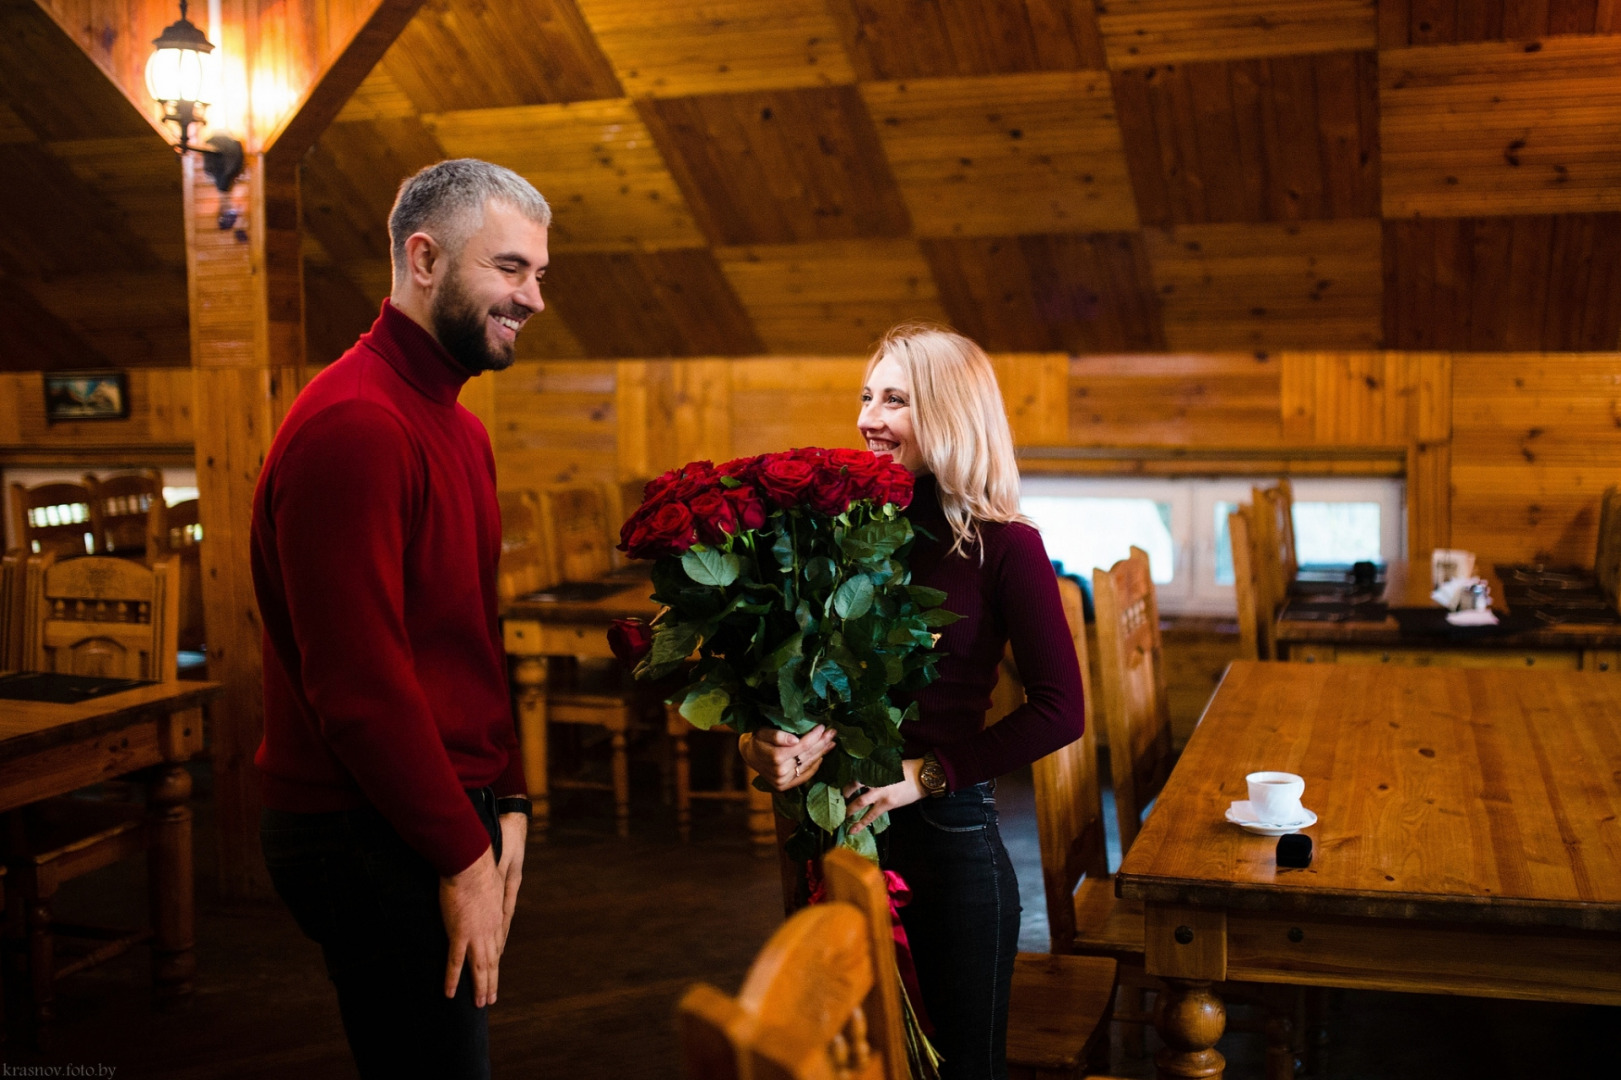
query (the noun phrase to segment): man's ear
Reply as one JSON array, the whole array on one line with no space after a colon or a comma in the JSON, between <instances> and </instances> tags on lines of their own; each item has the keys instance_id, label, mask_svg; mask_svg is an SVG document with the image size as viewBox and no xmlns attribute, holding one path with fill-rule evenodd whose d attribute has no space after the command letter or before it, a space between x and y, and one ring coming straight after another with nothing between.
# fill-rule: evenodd
<instances>
[{"instance_id":1,"label":"man's ear","mask_svg":"<svg viewBox=\"0 0 1621 1080\"><path fill-rule=\"evenodd\" d=\"M405 243L407 274L410 281L422 290L430 290L433 286L443 253L437 241L426 232L416 232L409 236Z\"/></svg>"}]
</instances>

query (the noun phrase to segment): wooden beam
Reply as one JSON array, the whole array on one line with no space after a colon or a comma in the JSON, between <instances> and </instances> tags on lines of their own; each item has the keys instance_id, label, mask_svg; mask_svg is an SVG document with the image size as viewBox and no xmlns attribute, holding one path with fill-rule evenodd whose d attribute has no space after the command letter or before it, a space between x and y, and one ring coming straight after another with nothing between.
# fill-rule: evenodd
<instances>
[{"instance_id":1,"label":"wooden beam","mask_svg":"<svg viewBox=\"0 0 1621 1080\"><path fill-rule=\"evenodd\" d=\"M331 123L390 46L410 22L424 0L379 0L370 14L358 23L349 39L307 88L295 108L264 140L264 152L277 157L288 155L296 159L304 155Z\"/></svg>"},{"instance_id":2,"label":"wooden beam","mask_svg":"<svg viewBox=\"0 0 1621 1080\"><path fill-rule=\"evenodd\" d=\"M302 382L303 346L301 262L298 257L298 186L296 169L275 169L262 154L252 157L246 180L223 196L204 175L195 155L185 158L185 200L194 385L196 460L201 524L207 541L202 548L206 640L210 677L224 685L211 710L216 805L219 817L221 887L230 896L265 895L268 889L257 840L260 791L252 760L263 734L262 633L249 568L252 497L262 463L280 419ZM249 206L239 228L221 230L216 223L222 203L244 197Z\"/></svg>"}]
</instances>

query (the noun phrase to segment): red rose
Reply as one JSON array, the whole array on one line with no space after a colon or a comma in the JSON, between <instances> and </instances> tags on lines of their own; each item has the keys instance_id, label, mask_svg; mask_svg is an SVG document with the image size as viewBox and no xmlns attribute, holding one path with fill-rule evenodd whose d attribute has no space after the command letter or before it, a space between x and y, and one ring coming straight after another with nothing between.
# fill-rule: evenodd
<instances>
[{"instance_id":1,"label":"red rose","mask_svg":"<svg viewBox=\"0 0 1621 1080\"><path fill-rule=\"evenodd\" d=\"M716 472L720 475L728 476L741 482L747 483L751 480L760 461L760 455L742 458L734 459L725 463L717 468Z\"/></svg>"},{"instance_id":2,"label":"red rose","mask_svg":"<svg viewBox=\"0 0 1621 1080\"><path fill-rule=\"evenodd\" d=\"M870 499L881 504L880 496L883 492L882 477L887 473L888 463L869 451L846 449L837 449L830 452L827 459L828 465L841 468L850 482L849 496L852 501Z\"/></svg>"},{"instance_id":3,"label":"red rose","mask_svg":"<svg viewBox=\"0 0 1621 1080\"><path fill-rule=\"evenodd\" d=\"M707 544L722 544L729 534L735 534L738 530L738 523L731 503L721 492L709 491L694 498L690 505L692 515L695 520L697 532L701 540Z\"/></svg>"},{"instance_id":4,"label":"red rose","mask_svg":"<svg viewBox=\"0 0 1621 1080\"><path fill-rule=\"evenodd\" d=\"M764 502L756 493L752 486L746 485L724 491L724 496L731 505L736 519L742 530L757 530L764 526L767 515L767 509Z\"/></svg>"},{"instance_id":5,"label":"red rose","mask_svg":"<svg viewBox=\"0 0 1621 1080\"><path fill-rule=\"evenodd\" d=\"M833 516L845 513L850 507L852 482L839 469L823 468L811 485L808 501L813 508L822 513Z\"/></svg>"},{"instance_id":6,"label":"red rose","mask_svg":"<svg viewBox=\"0 0 1621 1080\"><path fill-rule=\"evenodd\" d=\"M718 485L716 474L711 463L706 460L690 463L679 470L679 477L669 490L670 497L681 501L688 502L701 493L715 489Z\"/></svg>"},{"instance_id":7,"label":"red rose","mask_svg":"<svg viewBox=\"0 0 1621 1080\"><path fill-rule=\"evenodd\" d=\"M876 504L893 503L903 510L912 502L914 481L912 474L902 466L890 464L887 473L878 480L880 495L873 497Z\"/></svg>"},{"instance_id":8,"label":"red rose","mask_svg":"<svg viewBox=\"0 0 1621 1080\"><path fill-rule=\"evenodd\" d=\"M653 629L641 619L616 619L607 632L608 643L614 655L625 664L634 666L650 651L653 638Z\"/></svg>"},{"instance_id":9,"label":"red rose","mask_svg":"<svg viewBox=\"0 0 1621 1080\"><path fill-rule=\"evenodd\" d=\"M661 495L677 482L679 475L679 470L671 470L651 480L645 485L643 493L644 504L652 501Z\"/></svg>"},{"instance_id":10,"label":"red rose","mask_svg":"<svg viewBox=\"0 0 1621 1080\"><path fill-rule=\"evenodd\" d=\"M692 514L686 505L676 502L666 502L649 516L639 522L634 519L627 526L634 525L625 548L634 559L653 559L668 554L683 554L696 540Z\"/></svg>"},{"instance_id":11,"label":"red rose","mask_svg":"<svg viewBox=\"0 0 1621 1080\"><path fill-rule=\"evenodd\" d=\"M801 501L802 496L815 479L818 471L814 463L795 456L798 452L769 456L761 462L756 478L759 485L776 505L784 507L795 505Z\"/></svg>"}]
</instances>

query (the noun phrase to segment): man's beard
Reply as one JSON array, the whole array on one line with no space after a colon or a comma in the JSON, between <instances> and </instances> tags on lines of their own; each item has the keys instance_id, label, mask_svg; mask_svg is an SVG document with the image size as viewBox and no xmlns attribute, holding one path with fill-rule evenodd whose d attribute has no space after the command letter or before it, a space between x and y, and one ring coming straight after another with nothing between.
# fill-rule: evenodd
<instances>
[{"instance_id":1,"label":"man's beard","mask_svg":"<svg viewBox=\"0 0 1621 1080\"><path fill-rule=\"evenodd\" d=\"M479 311L463 287L458 266L453 264L430 309L431 330L436 338L456 362L473 375L506 369L515 361L515 346L491 343L488 325L489 314L503 314L521 321L530 313L526 310Z\"/></svg>"}]
</instances>

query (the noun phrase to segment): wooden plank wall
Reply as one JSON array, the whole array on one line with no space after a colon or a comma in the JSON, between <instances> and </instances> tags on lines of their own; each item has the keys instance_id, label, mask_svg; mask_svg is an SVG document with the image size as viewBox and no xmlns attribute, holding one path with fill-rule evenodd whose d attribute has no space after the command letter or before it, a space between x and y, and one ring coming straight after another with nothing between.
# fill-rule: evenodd
<instances>
[{"instance_id":1,"label":"wooden plank wall","mask_svg":"<svg viewBox=\"0 0 1621 1080\"><path fill-rule=\"evenodd\" d=\"M1103 450L1198 451L1201 463L1055 460L1048 467L1081 471L1206 471L1223 466L1207 455L1232 450L1244 469L1342 473L1370 467L1357 451L1384 453L1383 471L1405 471L1409 487L1409 549L1458 544L1497 558L1591 563L1598 497L1607 484L1621 482L1621 358L1614 354L1457 354L1434 352L1286 352L1140 356L997 355L996 360L1018 443L1028 452L1081 447ZM797 445L854 445L861 358L770 358L667 361L522 362L469 390L469 403L489 424L504 488L571 480L616 481L648 476L689 459L726 457Z\"/></svg>"},{"instance_id":2,"label":"wooden plank wall","mask_svg":"<svg viewBox=\"0 0 1621 1080\"><path fill-rule=\"evenodd\" d=\"M0 454L17 461L19 454L43 455L66 464L77 464L80 451L95 451L97 457L109 450L154 448L189 452L193 439L193 381L191 368L134 369L128 372L130 414L126 419L46 423L42 372L0 373Z\"/></svg>"},{"instance_id":3,"label":"wooden plank wall","mask_svg":"<svg viewBox=\"0 0 1621 1080\"><path fill-rule=\"evenodd\" d=\"M1451 543L1503 558L1591 562L1598 498L1606 484L1621 482L1621 357L1614 354L1479 354L1367 352L1075 357L1058 354L998 354L998 371L1020 447L1243 451L1256 461L1327 472L1359 467L1356 462L1302 461L1297 453L1371 449L1407 453L1411 549ZM861 358L773 358L631 361L520 362L506 372L471 382L463 399L490 427L503 487L534 486L577 479L612 481L650 475L688 459L728 457L795 445L853 445ZM75 451L183 447L192 441L191 371L159 368L131 371L132 416L126 421L46 425L39 372L0 374L0 454L12 461ZM1110 463L1107 470L1202 468L1173 461L1150 466ZM1100 463L1054 462L1054 467L1102 470Z\"/></svg>"},{"instance_id":4,"label":"wooden plank wall","mask_svg":"<svg viewBox=\"0 0 1621 1080\"><path fill-rule=\"evenodd\" d=\"M1598 499L1606 485L1621 482L1621 356L1614 354L1309 353L1068 357L1060 353L999 354L995 359L1018 443L1026 448L1197 450L1213 463L1053 461L1050 467L1099 471L1183 471L1218 467L1211 452L1243 451L1250 469L1264 469L1273 454L1278 466L1329 473L1365 468L1352 454L1337 463L1323 453L1364 449L1406 454L1410 550L1451 543L1504 559L1591 563ZM489 426L503 487L526 487L577 479L611 481L647 476L698 456L716 459L796 445L852 445L862 358L764 357L696 360L520 362L508 371L470 383L463 399ZM0 459L72 458L75 451L184 447L192 441L191 371L157 368L131 371L132 416L126 421L46 425L39 372L0 374Z\"/></svg>"}]
</instances>

